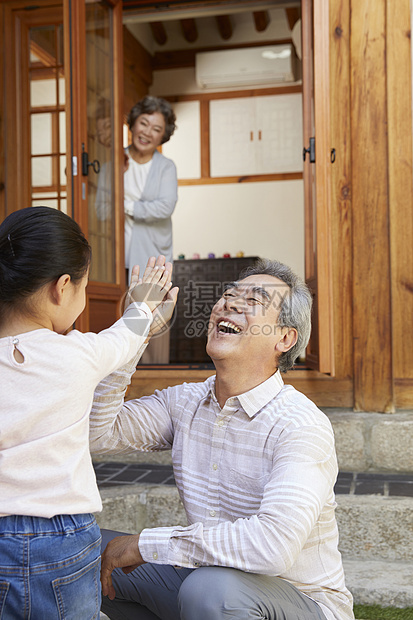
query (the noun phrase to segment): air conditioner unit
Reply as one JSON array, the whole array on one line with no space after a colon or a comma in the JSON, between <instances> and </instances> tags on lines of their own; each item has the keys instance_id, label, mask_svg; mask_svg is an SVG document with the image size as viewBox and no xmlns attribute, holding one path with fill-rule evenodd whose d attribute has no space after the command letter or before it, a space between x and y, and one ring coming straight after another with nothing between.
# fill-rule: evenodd
<instances>
[{"instance_id":1,"label":"air conditioner unit","mask_svg":"<svg viewBox=\"0 0 413 620\"><path fill-rule=\"evenodd\" d=\"M253 47L196 53L196 82L202 88L227 87L257 85L296 81L298 77L299 68L298 59L292 44Z\"/></svg>"}]
</instances>

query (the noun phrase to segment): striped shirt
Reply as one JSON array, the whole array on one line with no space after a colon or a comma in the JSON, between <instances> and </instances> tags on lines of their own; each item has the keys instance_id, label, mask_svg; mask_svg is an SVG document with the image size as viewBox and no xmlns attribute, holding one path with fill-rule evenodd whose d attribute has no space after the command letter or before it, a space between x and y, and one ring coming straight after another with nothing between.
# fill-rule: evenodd
<instances>
[{"instance_id":1,"label":"striped shirt","mask_svg":"<svg viewBox=\"0 0 413 620\"><path fill-rule=\"evenodd\" d=\"M97 388L91 420L91 450L95 453L122 453L171 449L176 484L186 512L188 525L143 529L138 542L144 561L192 568L212 565L232 567L243 571L282 577L318 603L328 620L353 620L351 593L345 587L341 558L338 548L338 531L335 516L335 501L333 489L337 475L337 464L332 427L327 417L310 400L290 386L285 386L279 371L255 388L239 396L229 398L221 410L215 395L215 376L202 383L185 384L157 391L154 395L123 403L123 396L136 360L132 360L128 366L105 379Z\"/></svg>"}]
</instances>

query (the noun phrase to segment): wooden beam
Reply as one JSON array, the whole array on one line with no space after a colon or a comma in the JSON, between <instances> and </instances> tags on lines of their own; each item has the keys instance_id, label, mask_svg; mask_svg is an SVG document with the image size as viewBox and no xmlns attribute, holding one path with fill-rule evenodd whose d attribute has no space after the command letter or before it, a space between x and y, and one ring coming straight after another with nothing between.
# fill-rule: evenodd
<instances>
[{"instance_id":1,"label":"wooden beam","mask_svg":"<svg viewBox=\"0 0 413 620\"><path fill-rule=\"evenodd\" d=\"M221 38L225 40L229 40L232 36L233 32L233 28L230 16L228 15L220 15L216 17L216 21Z\"/></svg>"},{"instance_id":2,"label":"wooden beam","mask_svg":"<svg viewBox=\"0 0 413 620\"><path fill-rule=\"evenodd\" d=\"M255 25L255 30L256 28L257 32L264 32L270 23L271 19L268 11L255 11L257 12L253 12L253 16Z\"/></svg>"},{"instance_id":3,"label":"wooden beam","mask_svg":"<svg viewBox=\"0 0 413 620\"><path fill-rule=\"evenodd\" d=\"M406 337L406 319L413 315L413 217L412 140L412 81L410 19L410 0L399 0L396 12L391 1L387 0L387 13L386 17L387 31L387 52L386 56L387 74L388 128L389 141L388 148L389 182L389 216L391 255L392 335L393 333L393 366L395 379L409 380L413 384L413 350L411 339ZM396 395L396 406L400 406Z\"/></svg>"},{"instance_id":4,"label":"wooden beam","mask_svg":"<svg viewBox=\"0 0 413 620\"><path fill-rule=\"evenodd\" d=\"M54 45L54 41L50 41L50 37L46 37L44 33L33 28L30 37L30 52L34 54L38 57L40 62L45 66L56 66L56 51Z\"/></svg>"},{"instance_id":5,"label":"wooden beam","mask_svg":"<svg viewBox=\"0 0 413 620\"><path fill-rule=\"evenodd\" d=\"M200 103L200 115L201 137L201 178L210 177L210 142L209 138L210 134L209 119L210 119L209 110L209 100L202 100Z\"/></svg>"},{"instance_id":6,"label":"wooden beam","mask_svg":"<svg viewBox=\"0 0 413 620\"><path fill-rule=\"evenodd\" d=\"M187 101L201 101L206 100L208 101L218 99L220 100L228 98L232 99L236 98L255 97L270 95L279 95L295 93L302 93L302 84L291 84L287 86L277 86L265 88L259 88L259 87L242 90L227 91L206 93L196 93L185 95L178 95L164 96L167 100L173 103Z\"/></svg>"},{"instance_id":7,"label":"wooden beam","mask_svg":"<svg viewBox=\"0 0 413 620\"><path fill-rule=\"evenodd\" d=\"M351 58L351 106L352 198L353 284L354 392L354 408L359 411L393 412L394 408L392 362L392 345L389 222L388 138L386 48L386 0L358 0L351 4L350 42Z\"/></svg>"},{"instance_id":8,"label":"wooden beam","mask_svg":"<svg viewBox=\"0 0 413 620\"><path fill-rule=\"evenodd\" d=\"M166 44L167 38L167 34L164 26L162 22L149 22L149 25L153 36L157 44L162 45Z\"/></svg>"},{"instance_id":9,"label":"wooden beam","mask_svg":"<svg viewBox=\"0 0 413 620\"><path fill-rule=\"evenodd\" d=\"M303 370L293 370L282 376L286 384L290 384L307 395L320 407L352 407L352 385L349 379L338 380L313 371ZM168 369L156 368L150 369L140 366L139 371L134 374L127 395L127 400L153 394L156 389L165 389L171 386L178 385L184 382L200 382L215 374L215 369L195 369L176 366Z\"/></svg>"},{"instance_id":10,"label":"wooden beam","mask_svg":"<svg viewBox=\"0 0 413 620\"><path fill-rule=\"evenodd\" d=\"M184 37L187 42L192 43L196 41L198 37L198 32L196 23L194 18L184 19L180 20L181 27L182 31Z\"/></svg>"},{"instance_id":11,"label":"wooden beam","mask_svg":"<svg viewBox=\"0 0 413 620\"><path fill-rule=\"evenodd\" d=\"M290 30L292 30L295 24L300 18L300 10L297 8L287 8L286 10L285 8L287 18L289 25Z\"/></svg>"},{"instance_id":12,"label":"wooden beam","mask_svg":"<svg viewBox=\"0 0 413 620\"><path fill-rule=\"evenodd\" d=\"M299 180L303 179L303 172L291 172L285 173L262 174L238 176L222 177L203 177L195 179L179 179L178 186L203 185L215 185L243 183L258 182L262 183L270 181ZM202 153L201 155L201 166L202 164Z\"/></svg>"},{"instance_id":13,"label":"wooden beam","mask_svg":"<svg viewBox=\"0 0 413 620\"><path fill-rule=\"evenodd\" d=\"M350 4L341 0L330 0L330 81L331 125L331 146L336 152L336 161L331 167L331 232L334 257L332 268L333 278L334 334L334 352L336 377L353 377L353 360L352 283L353 271L351 251L352 245L352 224L351 209L352 205L351 176L350 70Z\"/></svg>"}]
</instances>

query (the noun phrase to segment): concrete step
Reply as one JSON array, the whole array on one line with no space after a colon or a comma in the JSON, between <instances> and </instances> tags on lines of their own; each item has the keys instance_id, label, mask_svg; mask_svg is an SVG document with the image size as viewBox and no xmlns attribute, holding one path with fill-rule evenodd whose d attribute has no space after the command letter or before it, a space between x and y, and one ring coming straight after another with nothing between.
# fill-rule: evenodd
<instances>
[{"instance_id":1,"label":"concrete step","mask_svg":"<svg viewBox=\"0 0 413 620\"><path fill-rule=\"evenodd\" d=\"M413 498L354 495L337 495L337 518L340 535L339 547L344 557L353 560L377 560L393 562L413 562ZM130 532L138 532L147 527L167 526L173 524L186 525L185 513L175 486L138 484L101 489L103 504L103 512L96 516L101 527Z\"/></svg>"},{"instance_id":2,"label":"concrete step","mask_svg":"<svg viewBox=\"0 0 413 620\"><path fill-rule=\"evenodd\" d=\"M372 412L359 413L344 409L322 408L330 420L334 430L337 453L340 471L409 473L413 471L413 411L407 411L391 414L384 414Z\"/></svg>"},{"instance_id":3,"label":"concrete step","mask_svg":"<svg viewBox=\"0 0 413 620\"><path fill-rule=\"evenodd\" d=\"M339 547L344 557L354 560L379 560L393 562L413 562L413 498L364 495L336 495L337 507L336 513L340 536Z\"/></svg>"},{"instance_id":4,"label":"concrete step","mask_svg":"<svg viewBox=\"0 0 413 620\"><path fill-rule=\"evenodd\" d=\"M381 414L372 412L364 413L356 413L351 410L345 409L322 408L330 420L334 429L336 448L340 471L347 472L378 472L407 473L413 472L413 412L407 412L392 414ZM171 451L151 453L135 453L121 457L124 462L171 464ZM119 460L119 456L112 456L104 455L100 457L94 457L95 462L103 461Z\"/></svg>"},{"instance_id":5,"label":"concrete step","mask_svg":"<svg viewBox=\"0 0 413 620\"><path fill-rule=\"evenodd\" d=\"M356 604L367 605L379 605L383 607L393 607L404 608L413 606L413 562L393 562L373 560L351 560L344 557L343 561L347 586L352 593Z\"/></svg>"},{"instance_id":6,"label":"concrete step","mask_svg":"<svg viewBox=\"0 0 413 620\"><path fill-rule=\"evenodd\" d=\"M347 584L357 604L378 604L384 607L402 607L413 606L413 499L408 498L373 496L355 496L337 495L337 518L340 534L339 546L343 556ZM185 514L175 486L138 484L100 490L103 501L103 512L97 515L98 522L101 527L133 533L149 527L186 524Z\"/></svg>"}]
</instances>

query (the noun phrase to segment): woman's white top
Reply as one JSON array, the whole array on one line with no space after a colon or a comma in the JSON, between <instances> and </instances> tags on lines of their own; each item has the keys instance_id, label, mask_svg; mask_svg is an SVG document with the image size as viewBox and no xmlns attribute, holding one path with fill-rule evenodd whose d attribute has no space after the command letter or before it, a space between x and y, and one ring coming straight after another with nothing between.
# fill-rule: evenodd
<instances>
[{"instance_id":1,"label":"woman's white top","mask_svg":"<svg viewBox=\"0 0 413 620\"><path fill-rule=\"evenodd\" d=\"M142 195L147 179L152 163L153 159L143 164L139 164L129 155L128 168L124 174L124 199L125 221L125 254L126 264L128 264L128 259L130 252L132 237L134 206L134 202L139 201Z\"/></svg>"},{"instance_id":2,"label":"woman's white top","mask_svg":"<svg viewBox=\"0 0 413 620\"><path fill-rule=\"evenodd\" d=\"M149 257L153 256L164 255L167 261L172 261L173 256L172 245L172 216L177 200L177 171L174 163L156 150L153 155L144 185L139 199L132 199L131 193L128 194L127 205L128 215L133 213L128 220L128 238L126 242L125 265L131 273L133 265L139 265L142 275ZM129 158L129 167L125 174L125 193L131 191L128 176L129 169L134 170L138 165Z\"/></svg>"}]
</instances>

